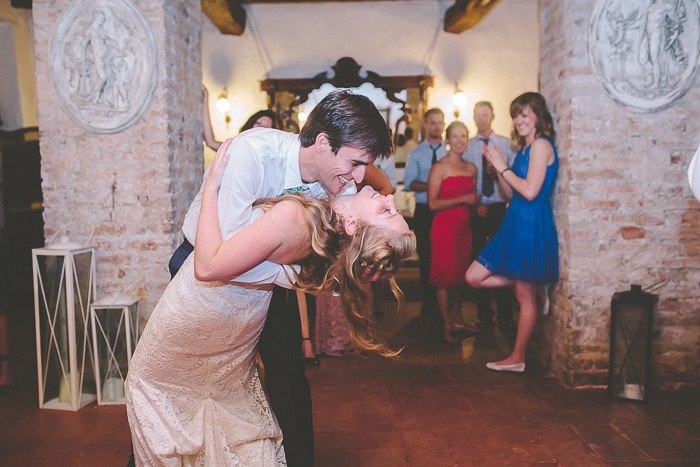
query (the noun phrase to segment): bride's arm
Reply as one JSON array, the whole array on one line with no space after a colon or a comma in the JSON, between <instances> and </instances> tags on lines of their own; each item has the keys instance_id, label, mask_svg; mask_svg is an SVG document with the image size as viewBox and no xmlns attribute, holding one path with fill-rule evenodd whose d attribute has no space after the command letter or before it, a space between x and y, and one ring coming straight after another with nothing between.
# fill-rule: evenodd
<instances>
[{"instance_id":1,"label":"bride's arm","mask_svg":"<svg viewBox=\"0 0 700 467\"><path fill-rule=\"evenodd\" d=\"M264 213L261 217L234 235L225 242L222 241L218 218L217 200L228 158L227 150L231 140L227 140L219 149L213 162L203 190L201 209L197 227L194 255L195 276L198 280L213 281L233 278L247 271L273 255L279 248L299 241L299 235L303 233L303 228L299 228L299 218L293 207L288 206L283 202Z\"/></svg>"}]
</instances>

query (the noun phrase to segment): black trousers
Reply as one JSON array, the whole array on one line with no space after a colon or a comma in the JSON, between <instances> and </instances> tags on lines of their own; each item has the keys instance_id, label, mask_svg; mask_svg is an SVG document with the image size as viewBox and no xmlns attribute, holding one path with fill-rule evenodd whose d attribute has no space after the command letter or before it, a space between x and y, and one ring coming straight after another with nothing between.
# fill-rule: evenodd
<instances>
[{"instance_id":1,"label":"black trousers","mask_svg":"<svg viewBox=\"0 0 700 467\"><path fill-rule=\"evenodd\" d=\"M488 205L487 216L483 218L474 214L470 217L471 221L472 237L472 249L473 259L477 256L499 229L506 211L506 203L495 203ZM497 305L497 320L500 325L509 325L513 319L513 314L511 302L512 298L512 292L508 289L495 289ZM495 314L490 304L491 296L491 289L482 288L474 290L475 301L477 308L477 316L480 321L489 321L493 318Z\"/></svg>"},{"instance_id":2,"label":"black trousers","mask_svg":"<svg viewBox=\"0 0 700 467\"><path fill-rule=\"evenodd\" d=\"M283 442L288 467L309 467L313 465L314 450L313 426L310 387L305 374L305 364L302 352L301 320L295 291L275 286L264 327L258 343L258 349L264 368L265 387L271 407L277 419L283 434ZM194 248L186 239L173 254L169 264L172 279ZM133 452L127 467L134 466Z\"/></svg>"},{"instance_id":3,"label":"black trousers","mask_svg":"<svg viewBox=\"0 0 700 467\"><path fill-rule=\"evenodd\" d=\"M268 315L258 345L258 349L264 368L265 388L273 411L283 432L283 442L288 467L311 467L314 459L314 444L312 410L310 388L305 373L305 364L302 351L301 319L295 291L275 286L268 311Z\"/></svg>"},{"instance_id":4,"label":"black trousers","mask_svg":"<svg viewBox=\"0 0 700 467\"><path fill-rule=\"evenodd\" d=\"M430 235L434 214L429 208L427 204L420 203L416 203L413 219L413 229L416 239L417 252L419 257L419 266L420 280L423 297L423 307L421 311L430 311L438 314L436 288L428 282L430 278L431 260L431 246Z\"/></svg>"}]
</instances>

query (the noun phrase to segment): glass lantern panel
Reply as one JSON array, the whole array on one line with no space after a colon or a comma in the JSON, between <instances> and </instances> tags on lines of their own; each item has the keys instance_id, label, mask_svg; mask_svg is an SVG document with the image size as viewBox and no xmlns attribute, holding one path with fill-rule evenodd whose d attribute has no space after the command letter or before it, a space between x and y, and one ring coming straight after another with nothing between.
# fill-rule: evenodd
<instances>
[{"instance_id":1,"label":"glass lantern panel","mask_svg":"<svg viewBox=\"0 0 700 467\"><path fill-rule=\"evenodd\" d=\"M61 402L70 402L70 384L66 384L69 367L69 350L68 321L66 291L63 271L65 260L64 256L36 256L38 281L38 301L39 319L38 319L41 355L39 357L42 364L42 374L44 395L43 399L44 403L53 399L59 398Z\"/></svg>"},{"instance_id":2,"label":"glass lantern panel","mask_svg":"<svg viewBox=\"0 0 700 467\"><path fill-rule=\"evenodd\" d=\"M91 296L92 286L91 279L93 251L88 251L83 253L75 254L73 256L76 277L74 281L76 286L76 302L78 301L78 297L80 297L81 305L75 304L86 311L85 316L89 316L89 306L94 298Z\"/></svg>"},{"instance_id":3,"label":"glass lantern panel","mask_svg":"<svg viewBox=\"0 0 700 467\"><path fill-rule=\"evenodd\" d=\"M90 310L89 306L94 297L92 297L92 251L73 255L75 269L74 286L74 297L75 305L74 309L77 352L77 362L82 371L80 382L82 394L95 394L95 380L90 323Z\"/></svg>"},{"instance_id":4,"label":"glass lantern panel","mask_svg":"<svg viewBox=\"0 0 700 467\"><path fill-rule=\"evenodd\" d=\"M128 366L125 313L127 308L95 308L94 312L96 320L97 344L97 351L99 370L99 379L101 386L101 402L116 402L124 400L124 381L126 377Z\"/></svg>"},{"instance_id":5,"label":"glass lantern panel","mask_svg":"<svg viewBox=\"0 0 700 467\"><path fill-rule=\"evenodd\" d=\"M615 377L613 394L618 397L636 400L644 400L647 376L646 369L648 324L649 318L646 311L639 304L629 303L620 303L612 319L616 319L614 340L615 348L615 360L611 369Z\"/></svg>"}]
</instances>

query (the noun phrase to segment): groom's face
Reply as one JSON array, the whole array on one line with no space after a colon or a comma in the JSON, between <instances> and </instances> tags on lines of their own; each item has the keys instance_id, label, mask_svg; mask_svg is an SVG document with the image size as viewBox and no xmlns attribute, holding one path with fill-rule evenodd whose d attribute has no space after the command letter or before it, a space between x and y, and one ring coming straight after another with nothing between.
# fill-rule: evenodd
<instances>
[{"instance_id":1,"label":"groom's face","mask_svg":"<svg viewBox=\"0 0 700 467\"><path fill-rule=\"evenodd\" d=\"M366 166L373 163L376 158L362 150L348 146L341 147L337 154L333 153L328 145L319 159L319 164L320 182L328 193L333 194L339 193L348 182L353 181L359 183L364 179Z\"/></svg>"}]
</instances>

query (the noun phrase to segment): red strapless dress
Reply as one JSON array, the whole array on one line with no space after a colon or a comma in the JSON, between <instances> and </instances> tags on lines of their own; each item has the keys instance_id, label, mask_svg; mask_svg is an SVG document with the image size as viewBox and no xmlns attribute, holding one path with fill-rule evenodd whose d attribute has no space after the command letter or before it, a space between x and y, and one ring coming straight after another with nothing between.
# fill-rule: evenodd
<instances>
[{"instance_id":1,"label":"red strapless dress","mask_svg":"<svg viewBox=\"0 0 700 467\"><path fill-rule=\"evenodd\" d=\"M462 205L448 210L437 212L434 217L431 232L431 243L432 253L430 283L437 287L444 288L464 284L466 271L470 263L472 246L472 238L470 226L470 210L468 206ZM449 176L442 181L439 195L441 199L449 199L475 191L475 187L471 176Z\"/></svg>"}]
</instances>

